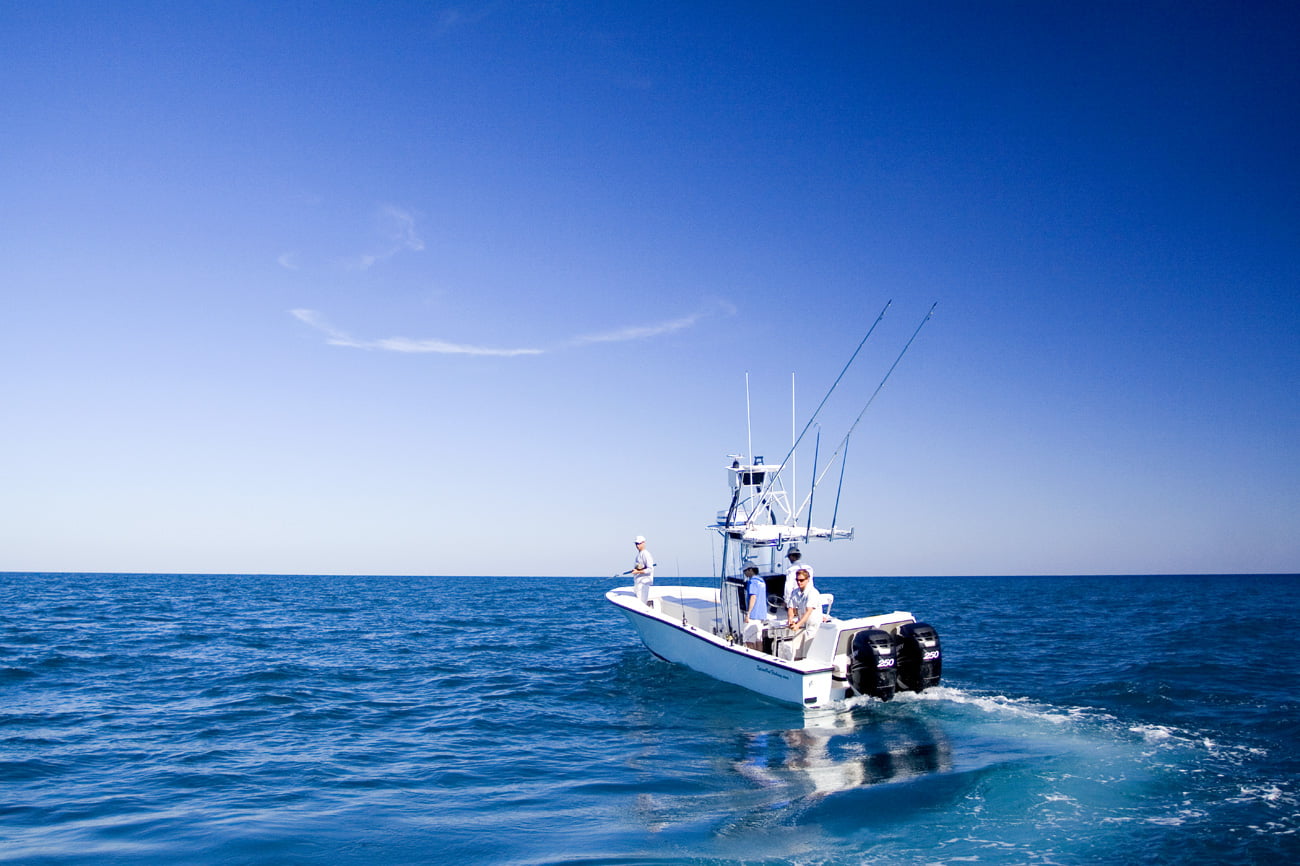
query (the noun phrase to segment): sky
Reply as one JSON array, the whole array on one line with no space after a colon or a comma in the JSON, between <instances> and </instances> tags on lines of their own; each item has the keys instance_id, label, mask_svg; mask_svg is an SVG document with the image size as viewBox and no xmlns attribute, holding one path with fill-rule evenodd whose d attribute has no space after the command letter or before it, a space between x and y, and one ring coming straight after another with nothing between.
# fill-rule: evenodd
<instances>
[{"instance_id":1,"label":"sky","mask_svg":"<svg viewBox=\"0 0 1300 866\"><path fill-rule=\"evenodd\" d=\"M814 494L813 523L853 527L856 538L806 550L820 576L1300 572L1300 72L1294 57L1300 10L1286 3L468 2L0 2L0 571L604 576L631 568L634 535L645 534L664 578L714 574L720 549L708 526L727 503L728 455L754 453L778 464L883 308L888 309L795 451L790 482L803 493L851 427L847 450ZM920 331L855 428L854 421L921 323Z\"/></svg>"}]
</instances>

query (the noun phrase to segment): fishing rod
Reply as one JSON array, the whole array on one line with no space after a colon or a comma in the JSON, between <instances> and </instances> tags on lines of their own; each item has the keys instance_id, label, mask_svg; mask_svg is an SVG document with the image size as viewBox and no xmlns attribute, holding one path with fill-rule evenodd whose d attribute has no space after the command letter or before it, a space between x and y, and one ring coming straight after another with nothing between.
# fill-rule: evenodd
<instances>
[{"instance_id":1,"label":"fishing rod","mask_svg":"<svg viewBox=\"0 0 1300 866\"><path fill-rule=\"evenodd\" d=\"M910 347L924 325L932 318L937 302L935 302L922 320L874 391L834 452L822 472L822 476L815 476L814 485L821 480L840 454L842 449L846 453L849 438L869 407L876 398ZM809 507L811 502L811 492L808 501ZM841 485L843 476L842 466Z\"/></svg>"},{"instance_id":2,"label":"fishing rod","mask_svg":"<svg viewBox=\"0 0 1300 866\"><path fill-rule=\"evenodd\" d=\"M817 481L817 469L820 441L820 426L817 432L812 473L813 473L813 482L810 490L808 502L808 510L805 534L805 538L811 538L812 506L813 497Z\"/></svg>"},{"instance_id":3,"label":"fishing rod","mask_svg":"<svg viewBox=\"0 0 1300 866\"><path fill-rule=\"evenodd\" d=\"M741 489L739 485L733 491L732 499L727 511L725 525L728 531L733 523L736 510L738 505ZM728 556L728 551L730 532L725 530L722 534L722 564L720 578L724 581L727 576Z\"/></svg>"},{"instance_id":4,"label":"fishing rod","mask_svg":"<svg viewBox=\"0 0 1300 866\"><path fill-rule=\"evenodd\" d=\"M753 510L754 513L761 511L771 493L772 486L793 456L798 445L811 427L820 412L884 316L892 303L892 298L884 307L856 348L796 439L775 473L770 475L760 492L758 507ZM751 526L753 519L753 512L747 518L746 527Z\"/></svg>"},{"instance_id":5,"label":"fishing rod","mask_svg":"<svg viewBox=\"0 0 1300 866\"><path fill-rule=\"evenodd\" d=\"M828 541L834 540L837 523L838 508L840 500L847 461L847 457L848 437L846 436L844 443L844 455L841 461L841 473L837 490L837 494L831 524L831 531ZM811 494L809 506L810 514L809 524L811 523Z\"/></svg>"},{"instance_id":6,"label":"fishing rod","mask_svg":"<svg viewBox=\"0 0 1300 866\"><path fill-rule=\"evenodd\" d=\"M730 528L734 520L734 516L738 506L741 489L738 485L733 491L732 499L727 511L726 520L726 529L722 534L722 563L718 589L715 598L715 619L719 622L723 621L721 606L721 596L727 577ZM735 636L729 617L725 624L729 630L728 637L733 643ZM683 622L686 622L686 614L683 608Z\"/></svg>"}]
</instances>

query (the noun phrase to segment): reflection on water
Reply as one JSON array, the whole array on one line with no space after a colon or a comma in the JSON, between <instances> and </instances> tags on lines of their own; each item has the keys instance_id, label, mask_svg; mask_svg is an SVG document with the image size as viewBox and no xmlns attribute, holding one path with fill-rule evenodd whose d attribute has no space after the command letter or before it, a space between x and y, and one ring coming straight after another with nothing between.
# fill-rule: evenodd
<instances>
[{"instance_id":1,"label":"reflection on water","mask_svg":"<svg viewBox=\"0 0 1300 866\"><path fill-rule=\"evenodd\" d=\"M805 717L803 726L786 730L741 734L740 757L732 763L735 771L753 783L765 787L794 788L806 796L816 796L951 770L951 748L940 727L912 713L861 720L851 712Z\"/></svg>"}]
</instances>

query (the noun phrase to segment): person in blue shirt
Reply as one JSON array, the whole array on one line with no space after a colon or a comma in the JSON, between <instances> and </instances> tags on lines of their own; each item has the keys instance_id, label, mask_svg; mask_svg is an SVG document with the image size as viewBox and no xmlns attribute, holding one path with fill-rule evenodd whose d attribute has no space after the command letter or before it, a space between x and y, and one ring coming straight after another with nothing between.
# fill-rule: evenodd
<instances>
[{"instance_id":1,"label":"person in blue shirt","mask_svg":"<svg viewBox=\"0 0 1300 866\"><path fill-rule=\"evenodd\" d=\"M758 568L752 566L745 568L747 603L743 639L748 648L762 651L763 628L768 616L767 590L765 581L758 574Z\"/></svg>"}]
</instances>

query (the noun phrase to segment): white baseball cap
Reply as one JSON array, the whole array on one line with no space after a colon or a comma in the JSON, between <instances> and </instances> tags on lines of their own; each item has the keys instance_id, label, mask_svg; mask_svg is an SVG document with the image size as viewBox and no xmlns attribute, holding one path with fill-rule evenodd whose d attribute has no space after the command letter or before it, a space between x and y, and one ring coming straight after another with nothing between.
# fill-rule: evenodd
<instances>
[{"instance_id":1,"label":"white baseball cap","mask_svg":"<svg viewBox=\"0 0 1300 866\"><path fill-rule=\"evenodd\" d=\"M634 544L638 544L645 543L646 540L644 536L637 535L634 540Z\"/></svg>"}]
</instances>

